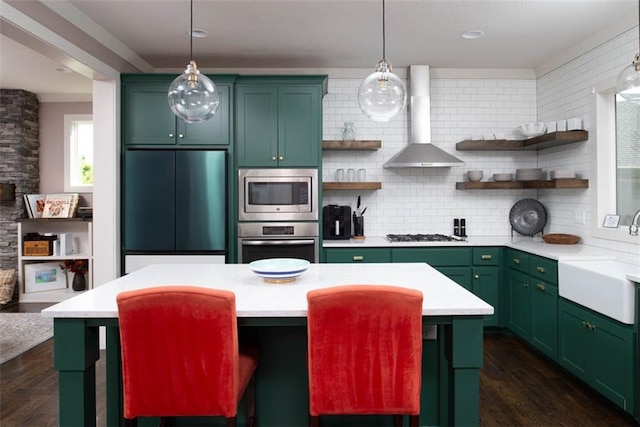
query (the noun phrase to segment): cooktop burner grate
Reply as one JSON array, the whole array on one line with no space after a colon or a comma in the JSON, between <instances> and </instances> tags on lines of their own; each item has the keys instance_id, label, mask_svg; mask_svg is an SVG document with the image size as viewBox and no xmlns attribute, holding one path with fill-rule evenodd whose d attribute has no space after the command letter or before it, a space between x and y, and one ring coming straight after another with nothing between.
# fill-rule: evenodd
<instances>
[{"instance_id":1,"label":"cooktop burner grate","mask_svg":"<svg viewBox=\"0 0 640 427\"><path fill-rule=\"evenodd\" d=\"M450 241L458 241L463 240L462 238L453 236L449 236L441 234L388 234L386 237L388 241L395 242L427 242Z\"/></svg>"}]
</instances>

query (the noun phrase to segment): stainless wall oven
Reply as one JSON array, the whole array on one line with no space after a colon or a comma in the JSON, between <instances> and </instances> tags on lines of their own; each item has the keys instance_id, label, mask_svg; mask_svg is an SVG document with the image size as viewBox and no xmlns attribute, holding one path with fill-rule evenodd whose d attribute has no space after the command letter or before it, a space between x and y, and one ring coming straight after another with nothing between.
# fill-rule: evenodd
<instances>
[{"instance_id":1,"label":"stainless wall oven","mask_svg":"<svg viewBox=\"0 0 640 427\"><path fill-rule=\"evenodd\" d=\"M239 169L238 174L238 187L239 191L238 204L238 215L240 221L317 221L319 217L318 200L318 173L316 169L305 169L276 168L272 169Z\"/></svg>"},{"instance_id":2,"label":"stainless wall oven","mask_svg":"<svg viewBox=\"0 0 640 427\"><path fill-rule=\"evenodd\" d=\"M317 222L294 222L286 223L265 222L261 223L239 223L238 228L238 263L249 263L256 260L270 258L294 258L305 259L313 263L319 262L319 230Z\"/></svg>"}]
</instances>

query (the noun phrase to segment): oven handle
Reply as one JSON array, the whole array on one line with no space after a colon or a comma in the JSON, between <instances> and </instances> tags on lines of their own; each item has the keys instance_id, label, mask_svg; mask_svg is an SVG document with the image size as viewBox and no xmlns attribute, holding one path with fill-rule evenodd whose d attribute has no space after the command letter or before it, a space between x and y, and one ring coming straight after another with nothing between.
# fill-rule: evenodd
<instances>
[{"instance_id":1,"label":"oven handle","mask_svg":"<svg viewBox=\"0 0 640 427\"><path fill-rule=\"evenodd\" d=\"M242 240L242 245L251 245L255 246L266 245L312 245L316 242L312 239L306 239L304 240Z\"/></svg>"}]
</instances>

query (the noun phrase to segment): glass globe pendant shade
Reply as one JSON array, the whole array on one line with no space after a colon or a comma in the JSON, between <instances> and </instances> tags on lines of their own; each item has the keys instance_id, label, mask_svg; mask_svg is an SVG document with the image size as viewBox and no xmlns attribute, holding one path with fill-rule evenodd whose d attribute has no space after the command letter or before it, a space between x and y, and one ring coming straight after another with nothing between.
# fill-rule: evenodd
<instances>
[{"instance_id":1,"label":"glass globe pendant shade","mask_svg":"<svg viewBox=\"0 0 640 427\"><path fill-rule=\"evenodd\" d=\"M206 76L201 74L197 68L195 61L191 60L184 73L176 78L170 86L168 93L168 102L170 107L174 114L188 123L198 123L206 121L212 117L216 112L220 103L219 93L213 81Z\"/></svg>"},{"instance_id":2,"label":"glass globe pendant shade","mask_svg":"<svg viewBox=\"0 0 640 427\"><path fill-rule=\"evenodd\" d=\"M363 113L373 121L382 122L387 122L399 114L406 104L406 90L403 81L392 72L392 67L390 62L386 60L380 60L373 73L363 80L358 89L358 103Z\"/></svg>"},{"instance_id":3,"label":"glass globe pendant shade","mask_svg":"<svg viewBox=\"0 0 640 427\"><path fill-rule=\"evenodd\" d=\"M636 54L633 63L622 70L617 79L616 89L619 94L628 101L640 104L640 54Z\"/></svg>"}]
</instances>

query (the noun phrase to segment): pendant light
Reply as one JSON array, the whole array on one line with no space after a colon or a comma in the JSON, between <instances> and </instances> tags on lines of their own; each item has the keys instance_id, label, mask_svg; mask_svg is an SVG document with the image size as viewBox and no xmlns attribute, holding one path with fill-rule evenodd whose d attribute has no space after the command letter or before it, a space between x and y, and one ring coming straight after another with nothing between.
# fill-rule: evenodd
<instances>
[{"instance_id":1,"label":"pendant light","mask_svg":"<svg viewBox=\"0 0 640 427\"><path fill-rule=\"evenodd\" d=\"M358 103L363 113L374 121L383 122L387 122L400 113L406 103L406 90L403 81L392 72L392 63L386 59L385 8L385 1L382 0L382 9L383 59L378 62L373 73L363 80L358 89Z\"/></svg>"},{"instance_id":2,"label":"pendant light","mask_svg":"<svg viewBox=\"0 0 640 427\"><path fill-rule=\"evenodd\" d=\"M177 77L172 83L169 89L168 96L168 102L171 109L175 115L188 123L198 123L206 121L212 117L217 111L220 101L218 90L212 80L200 73L193 57L193 0L190 0L191 10L190 30L189 34L190 40L190 61L183 74Z\"/></svg>"},{"instance_id":3,"label":"pendant light","mask_svg":"<svg viewBox=\"0 0 640 427\"><path fill-rule=\"evenodd\" d=\"M621 71L617 79L617 86L616 84L617 91L622 97L629 101L640 104L640 53L637 53L632 63ZM639 1L639 39L640 41L640 0Z\"/></svg>"}]
</instances>

